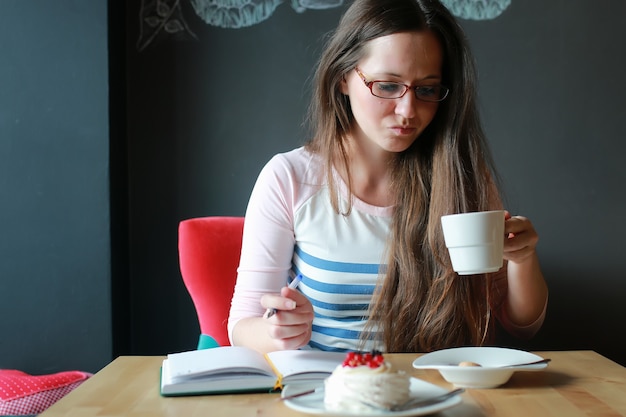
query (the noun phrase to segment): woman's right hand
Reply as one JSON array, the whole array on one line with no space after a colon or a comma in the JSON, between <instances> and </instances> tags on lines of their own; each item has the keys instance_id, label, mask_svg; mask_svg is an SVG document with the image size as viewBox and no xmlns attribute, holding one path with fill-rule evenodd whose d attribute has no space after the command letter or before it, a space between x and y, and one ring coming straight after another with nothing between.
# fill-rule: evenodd
<instances>
[{"instance_id":1,"label":"woman's right hand","mask_svg":"<svg viewBox=\"0 0 626 417\"><path fill-rule=\"evenodd\" d=\"M266 332L275 348L274 350L280 350L297 349L307 344L311 337L313 316L314 318L313 308L311 303L305 295L298 291L287 287L282 287L280 294L266 294L261 299L261 304L265 309L276 308L276 313L269 318L263 317Z\"/></svg>"}]
</instances>

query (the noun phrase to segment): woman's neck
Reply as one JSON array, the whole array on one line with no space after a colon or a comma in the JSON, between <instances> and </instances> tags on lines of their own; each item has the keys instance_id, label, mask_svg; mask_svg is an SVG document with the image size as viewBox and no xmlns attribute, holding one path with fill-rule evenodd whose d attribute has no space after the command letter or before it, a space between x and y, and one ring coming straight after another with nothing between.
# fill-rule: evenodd
<instances>
[{"instance_id":1,"label":"woman's neck","mask_svg":"<svg viewBox=\"0 0 626 417\"><path fill-rule=\"evenodd\" d=\"M359 199L371 205L382 207L387 207L393 205L393 198L391 194L390 173L390 162L394 155L377 147L368 147L363 145L352 139L348 139L346 149L348 158L349 170L352 181L352 193ZM337 171L346 184L348 184L347 172L343 164L335 164Z\"/></svg>"}]
</instances>

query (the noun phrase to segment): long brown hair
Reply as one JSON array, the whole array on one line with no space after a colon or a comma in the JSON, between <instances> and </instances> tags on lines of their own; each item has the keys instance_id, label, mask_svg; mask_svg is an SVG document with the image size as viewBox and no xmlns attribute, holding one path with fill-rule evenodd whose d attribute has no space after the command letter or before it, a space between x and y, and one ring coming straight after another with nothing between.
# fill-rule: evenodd
<instances>
[{"instance_id":1,"label":"long brown hair","mask_svg":"<svg viewBox=\"0 0 626 417\"><path fill-rule=\"evenodd\" d=\"M314 92L309 114L314 134L307 147L327 160L326 172L334 208L340 213L339 197L333 174L333 164L340 164L348 174L348 191L352 190L346 143L354 119L348 100L338 88L342 79L364 56L366 43L375 38L401 32L432 30L439 38L444 52L442 83L450 88L449 96L441 103L433 120L416 141L405 151L398 154L391 166L395 204L388 245L387 264L372 304L365 338L372 337L380 330L386 350L392 352L406 351L423 352L453 346L483 344L489 334L491 319L489 300L489 277L459 277L453 272L441 232L440 217L445 214L492 209L499 198L492 179L495 175L476 106L476 76L474 64L464 33L449 11L437 0L355 0L343 16L321 57L315 76Z\"/></svg>"}]
</instances>

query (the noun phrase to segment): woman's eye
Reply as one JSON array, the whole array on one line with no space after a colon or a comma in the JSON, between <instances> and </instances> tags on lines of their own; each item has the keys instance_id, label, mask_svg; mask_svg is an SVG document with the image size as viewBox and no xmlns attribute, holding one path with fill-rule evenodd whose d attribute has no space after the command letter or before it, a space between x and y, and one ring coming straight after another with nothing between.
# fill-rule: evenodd
<instances>
[{"instance_id":1,"label":"woman's eye","mask_svg":"<svg viewBox=\"0 0 626 417\"><path fill-rule=\"evenodd\" d=\"M419 86L421 87L416 87L416 94L419 96L425 97L429 97L438 96L439 87L437 86Z\"/></svg>"},{"instance_id":2,"label":"woman's eye","mask_svg":"<svg viewBox=\"0 0 626 417\"><path fill-rule=\"evenodd\" d=\"M404 88L404 86L400 84L391 82L375 82L374 85L378 93L385 94L395 94L399 92L403 92Z\"/></svg>"}]
</instances>

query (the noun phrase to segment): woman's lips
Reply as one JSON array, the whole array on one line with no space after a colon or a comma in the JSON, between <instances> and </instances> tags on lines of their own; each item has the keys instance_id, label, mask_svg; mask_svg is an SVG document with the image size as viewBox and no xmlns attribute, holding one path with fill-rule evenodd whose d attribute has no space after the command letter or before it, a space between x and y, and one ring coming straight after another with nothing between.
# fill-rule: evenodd
<instances>
[{"instance_id":1,"label":"woman's lips","mask_svg":"<svg viewBox=\"0 0 626 417\"><path fill-rule=\"evenodd\" d=\"M390 128L392 129L391 130L398 135L411 135L415 133L417 129L418 128L407 126L394 126Z\"/></svg>"}]
</instances>

